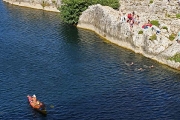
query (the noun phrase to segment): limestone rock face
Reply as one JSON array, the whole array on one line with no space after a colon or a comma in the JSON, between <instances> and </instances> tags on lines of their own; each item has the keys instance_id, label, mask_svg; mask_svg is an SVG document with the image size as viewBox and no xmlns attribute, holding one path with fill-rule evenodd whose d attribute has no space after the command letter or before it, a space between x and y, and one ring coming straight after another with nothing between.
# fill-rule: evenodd
<instances>
[{"instance_id":1,"label":"limestone rock face","mask_svg":"<svg viewBox=\"0 0 180 120\"><path fill-rule=\"evenodd\" d=\"M168 37L171 32L173 31L162 29L162 33L155 35L158 37L154 40L150 40L150 37L155 34L157 33L150 28L146 29L142 29L141 24L139 25L134 25L133 29L130 29L130 25L126 21L122 21L120 16L119 11L118 11L106 6L102 6L98 4L99 5L95 5L89 6L89 8L83 12L79 19L78 23L78 27L79 27L92 30L106 39L118 45L132 50L137 53L139 53L147 57L155 60L163 64L169 65L171 67L178 69L180 69L180 63L178 63L168 60L169 57L173 56L178 53L180 53L180 44L175 41L170 41ZM174 29L173 32L178 31L178 30L177 26L180 25L180 22L178 23L179 20L174 20L177 22L171 23L173 22L164 23L161 20L161 25L163 25L167 24L168 29L169 28L176 24L176 28L172 28L170 29ZM158 3L159 4L153 4L149 6L148 10L144 9L145 11L143 12L147 12L155 6L156 6L156 9L153 9L152 13L155 11L159 11L160 4L162 5L162 3ZM142 17L142 20L145 20L150 19L145 15L147 14L143 13L139 16ZM145 1L140 4L144 4L144 6L148 4ZM159 18L155 14L154 19ZM139 35L139 31L143 31L143 33ZM126 17L128 12L126 10ZM128 3L126 4L130 4L132 3ZM138 5L141 3L137 3ZM163 3L164 4L166 5L166 3Z\"/></svg>"},{"instance_id":2,"label":"limestone rock face","mask_svg":"<svg viewBox=\"0 0 180 120\"><path fill-rule=\"evenodd\" d=\"M24 2L34 4L42 4L43 3L47 5L48 6L52 6L57 7L61 5L61 0L10 0L8 1L17 2Z\"/></svg>"},{"instance_id":3,"label":"limestone rock face","mask_svg":"<svg viewBox=\"0 0 180 120\"><path fill-rule=\"evenodd\" d=\"M59 12L58 7L62 6L61 5L62 0L2 0L11 4L12 4L20 6L23 6L37 9L41 9L49 11Z\"/></svg>"}]
</instances>

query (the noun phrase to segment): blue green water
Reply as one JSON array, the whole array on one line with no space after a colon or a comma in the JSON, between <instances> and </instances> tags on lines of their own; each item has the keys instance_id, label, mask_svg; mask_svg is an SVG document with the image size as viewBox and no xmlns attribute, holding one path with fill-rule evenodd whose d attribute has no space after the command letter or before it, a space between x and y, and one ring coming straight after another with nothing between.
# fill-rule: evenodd
<instances>
[{"instance_id":1,"label":"blue green water","mask_svg":"<svg viewBox=\"0 0 180 120\"><path fill-rule=\"evenodd\" d=\"M0 1L0 119L5 120L81 120L156 120L180 120L180 72L157 63L140 55L107 42L103 40L95 33L67 25L61 21L59 13L48 12L27 8L15 6ZM37 98L45 103L48 112L48 116L43 116L29 106L26 96L36 94ZM147 68L153 64L154 68ZM144 68L140 72L138 68ZM134 62L132 66L128 64Z\"/></svg>"}]
</instances>

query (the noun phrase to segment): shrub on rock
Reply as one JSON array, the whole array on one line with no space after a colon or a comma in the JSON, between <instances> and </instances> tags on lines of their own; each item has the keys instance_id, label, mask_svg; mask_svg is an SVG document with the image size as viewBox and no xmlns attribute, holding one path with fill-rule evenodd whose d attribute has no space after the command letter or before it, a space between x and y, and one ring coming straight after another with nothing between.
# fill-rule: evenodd
<instances>
[{"instance_id":1,"label":"shrub on rock","mask_svg":"<svg viewBox=\"0 0 180 120\"><path fill-rule=\"evenodd\" d=\"M100 4L104 6L109 6L115 9L118 9L120 5L119 2L119 0L62 0L62 4L60 8L59 7L61 17L63 21L69 24L74 24L76 25L78 23L79 17L83 11L85 11L88 7L88 6L96 4Z\"/></svg>"},{"instance_id":2,"label":"shrub on rock","mask_svg":"<svg viewBox=\"0 0 180 120\"><path fill-rule=\"evenodd\" d=\"M152 34L154 35L150 36L149 40L156 40L157 38L156 34Z\"/></svg>"},{"instance_id":3,"label":"shrub on rock","mask_svg":"<svg viewBox=\"0 0 180 120\"><path fill-rule=\"evenodd\" d=\"M160 23L159 25L159 21L155 20L151 20L153 21L150 21L152 25L154 25L158 27L159 27Z\"/></svg>"},{"instance_id":4,"label":"shrub on rock","mask_svg":"<svg viewBox=\"0 0 180 120\"><path fill-rule=\"evenodd\" d=\"M171 40L171 41L175 39L176 36L173 32L170 36L169 34L169 40Z\"/></svg>"},{"instance_id":5,"label":"shrub on rock","mask_svg":"<svg viewBox=\"0 0 180 120\"><path fill-rule=\"evenodd\" d=\"M180 53L177 53L177 54L170 58L168 59L176 62L180 62Z\"/></svg>"}]
</instances>

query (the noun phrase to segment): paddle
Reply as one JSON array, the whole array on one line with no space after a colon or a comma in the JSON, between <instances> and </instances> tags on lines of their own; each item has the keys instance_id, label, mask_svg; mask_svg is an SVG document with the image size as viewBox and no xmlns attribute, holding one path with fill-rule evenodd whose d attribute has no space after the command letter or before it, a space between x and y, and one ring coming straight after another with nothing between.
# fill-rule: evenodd
<instances>
[{"instance_id":1,"label":"paddle","mask_svg":"<svg viewBox=\"0 0 180 120\"><path fill-rule=\"evenodd\" d=\"M54 108L54 106L52 105L50 105L50 108Z\"/></svg>"}]
</instances>

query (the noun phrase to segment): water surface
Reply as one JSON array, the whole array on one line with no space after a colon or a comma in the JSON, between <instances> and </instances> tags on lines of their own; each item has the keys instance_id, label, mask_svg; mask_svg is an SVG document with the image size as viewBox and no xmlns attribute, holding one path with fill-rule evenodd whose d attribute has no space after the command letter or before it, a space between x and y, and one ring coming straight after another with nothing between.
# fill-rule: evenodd
<instances>
[{"instance_id":1,"label":"water surface","mask_svg":"<svg viewBox=\"0 0 180 120\"><path fill-rule=\"evenodd\" d=\"M50 12L15 6L0 1L0 6L0 91L0 119L6 120L10 119L19 120L31 119L64 120L142 120L148 119L152 120L169 119L177 120L180 119L180 74L179 72L144 57L131 51L122 48L103 40L93 32L70 26L62 22L59 13ZM36 94L37 98L46 104L48 115L44 116L33 110L29 105L26 96ZM154 68L147 68L153 64ZM133 61L134 65L128 65ZM141 71L137 69L142 68L144 69Z\"/></svg>"}]
</instances>

